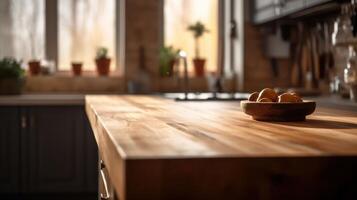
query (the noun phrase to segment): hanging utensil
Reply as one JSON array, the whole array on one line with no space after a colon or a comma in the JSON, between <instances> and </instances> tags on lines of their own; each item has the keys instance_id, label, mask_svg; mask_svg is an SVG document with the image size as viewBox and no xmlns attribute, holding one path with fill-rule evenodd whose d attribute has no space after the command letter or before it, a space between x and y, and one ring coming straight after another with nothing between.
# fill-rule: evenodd
<instances>
[{"instance_id":1,"label":"hanging utensil","mask_svg":"<svg viewBox=\"0 0 357 200\"><path fill-rule=\"evenodd\" d=\"M294 54L295 55L293 63L291 75L292 85L296 87L301 85L301 72L302 58L303 40L303 25L300 21L297 26L296 44L296 48Z\"/></svg>"},{"instance_id":2,"label":"hanging utensil","mask_svg":"<svg viewBox=\"0 0 357 200\"><path fill-rule=\"evenodd\" d=\"M316 30L313 30L311 34L311 42L312 64L312 69L314 81L315 86L319 85L318 84L319 76L320 73L319 58L318 52Z\"/></svg>"}]
</instances>

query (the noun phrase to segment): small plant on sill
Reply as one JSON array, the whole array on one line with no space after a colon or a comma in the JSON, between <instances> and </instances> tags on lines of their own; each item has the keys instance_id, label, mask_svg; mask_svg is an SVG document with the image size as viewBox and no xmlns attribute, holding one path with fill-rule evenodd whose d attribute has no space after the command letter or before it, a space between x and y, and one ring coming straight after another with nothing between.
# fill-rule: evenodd
<instances>
[{"instance_id":1,"label":"small plant on sill","mask_svg":"<svg viewBox=\"0 0 357 200\"><path fill-rule=\"evenodd\" d=\"M177 54L180 51L171 46L165 46L161 48L160 49L159 58L160 70L160 74L162 77L167 76L172 76L174 72L174 67L177 62Z\"/></svg>"},{"instance_id":2,"label":"small plant on sill","mask_svg":"<svg viewBox=\"0 0 357 200\"><path fill-rule=\"evenodd\" d=\"M108 56L108 49L105 47L99 47L97 50L96 54L96 58L95 60L98 74L102 76L106 76L109 75L110 69L110 64L111 60Z\"/></svg>"},{"instance_id":3,"label":"small plant on sill","mask_svg":"<svg viewBox=\"0 0 357 200\"><path fill-rule=\"evenodd\" d=\"M96 59L103 59L108 57L108 49L104 47L99 47L97 50L96 55Z\"/></svg>"},{"instance_id":4,"label":"small plant on sill","mask_svg":"<svg viewBox=\"0 0 357 200\"><path fill-rule=\"evenodd\" d=\"M0 94L17 94L21 93L24 81L23 77L25 72L21 67L22 62L17 60L13 58L4 58L0 60Z\"/></svg>"},{"instance_id":5,"label":"small plant on sill","mask_svg":"<svg viewBox=\"0 0 357 200\"><path fill-rule=\"evenodd\" d=\"M206 60L200 57L199 38L201 38L204 34L209 32L209 31L205 26L204 24L198 21L194 24L190 25L187 29L193 33L195 44L195 56L193 60L195 72L196 76L203 76L204 74L204 67Z\"/></svg>"}]
</instances>

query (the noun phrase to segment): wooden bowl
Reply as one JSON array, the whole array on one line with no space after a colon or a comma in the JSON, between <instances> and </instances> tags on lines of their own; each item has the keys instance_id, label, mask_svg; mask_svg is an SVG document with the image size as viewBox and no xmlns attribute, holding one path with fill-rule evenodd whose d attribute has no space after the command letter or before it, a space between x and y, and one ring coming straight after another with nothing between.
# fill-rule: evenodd
<instances>
[{"instance_id":1,"label":"wooden bowl","mask_svg":"<svg viewBox=\"0 0 357 200\"><path fill-rule=\"evenodd\" d=\"M306 116L311 114L315 111L316 103L313 101L307 101L296 103L287 103L265 102L241 101L241 107L246 114L251 115L253 119L261 121L304 121Z\"/></svg>"}]
</instances>

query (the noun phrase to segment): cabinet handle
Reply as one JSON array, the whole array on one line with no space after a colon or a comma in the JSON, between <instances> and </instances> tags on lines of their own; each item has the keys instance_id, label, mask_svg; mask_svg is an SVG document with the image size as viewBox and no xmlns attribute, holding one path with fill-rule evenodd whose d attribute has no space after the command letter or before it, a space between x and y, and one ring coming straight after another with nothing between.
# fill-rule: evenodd
<instances>
[{"instance_id":1,"label":"cabinet handle","mask_svg":"<svg viewBox=\"0 0 357 200\"><path fill-rule=\"evenodd\" d=\"M27 127L27 121L25 116L23 114L21 117L21 128L24 129Z\"/></svg>"},{"instance_id":2,"label":"cabinet handle","mask_svg":"<svg viewBox=\"0 0 357 200\"><path fill-rule=\"evenodd\" d=\"M101 200L106 200L110 199L110 196L108 186L107 181L105 177L105 175L103 170L104 166L101 170L100 168L100 172L104 187L105 193L103 194L104 193L100 193L100 196Z\"/></svg>"},{"instance_id":3,"label":"cabinet handle","mask_svg":"<svg viewBox=\"0 0 357 200\"><path fill-rule=\"evenodd\" d=\"M100 160L100 169L104 169L105 168L104 161L102 160Z\"/></svg>"},{"instance_id":4,"label":"cabinet handle","mask_svg":"<svg viewBox=\"0 0 357 200\"><path fill-rule=\"evenodd\" d=\"M29 119L29 127L33 128L35 124L35 119L37 119L33 116L35 115L31 115Z\"/></svg>"}]
</instances>

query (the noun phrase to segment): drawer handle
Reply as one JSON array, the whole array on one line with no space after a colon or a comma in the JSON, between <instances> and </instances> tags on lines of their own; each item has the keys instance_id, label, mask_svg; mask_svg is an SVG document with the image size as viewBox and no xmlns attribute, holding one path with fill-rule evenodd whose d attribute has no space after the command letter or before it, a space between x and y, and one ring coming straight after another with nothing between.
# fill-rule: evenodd
<instances>
[{"instance_id":1,"label":"drawer handle","mask_svg":"<svg viewBox=\"0 0 357 200\"><path fill-rule=\"evenodd\" d=\"M103 194L102 192L100 195L101 200L106 200L110 199L110 195L109 193L107 181L105 177L104 171L102 170L100 170L101 176L103 182L105 193Z\"/></svg>"},{"instance_id":2,"label":"drawer handle","mask_svg":"<svg viewBox=\"0 0 357 200\"><path fill-rule=\"evenodd\" d=\"M21 127L22 129L26 129L27 127L27 120L26 116L22 115L21 118Z\"/></svg>"}]
</instances>

